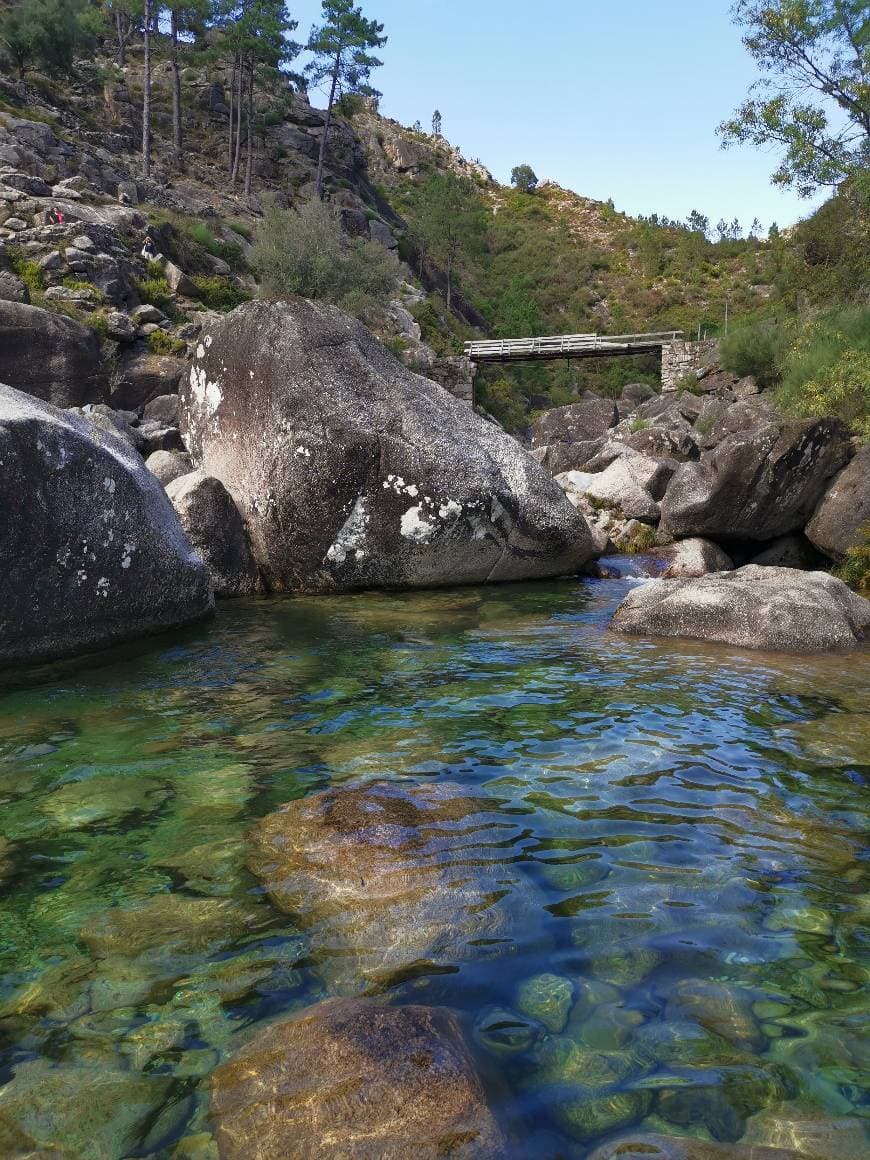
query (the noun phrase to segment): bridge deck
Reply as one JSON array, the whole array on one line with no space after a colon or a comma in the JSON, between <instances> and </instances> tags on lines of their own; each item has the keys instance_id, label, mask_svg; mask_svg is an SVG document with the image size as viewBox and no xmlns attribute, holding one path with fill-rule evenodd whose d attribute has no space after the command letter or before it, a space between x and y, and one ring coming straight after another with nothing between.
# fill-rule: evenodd
<instances>
[{"instance_id":1,"label":"bridge deck","mask_svg":"<svg viewBox=\"0 0 870 1160\"><path fill-rule=\"evenodd\" d=\"M464 343L464 353L474 362L500 362L609 357L655 352L682 336L682 330L631 335L601 336L593 333L587 334L473 341Z\"/></svg>"}]
</instances>

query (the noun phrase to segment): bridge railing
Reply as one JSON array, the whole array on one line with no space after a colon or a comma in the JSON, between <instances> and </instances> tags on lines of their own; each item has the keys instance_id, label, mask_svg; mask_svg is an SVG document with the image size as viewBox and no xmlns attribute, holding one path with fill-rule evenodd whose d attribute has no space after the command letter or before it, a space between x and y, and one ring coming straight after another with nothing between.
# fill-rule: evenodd
<instances>
[{"instance_id":1,"label":"bridge railing","mask_svg":"<svg viewBox=\"0 0 870 1160\"><path fill-rule=\"evenodd\" d=\"M567 357L574 353L589 354L596 351L608 352L624 349L628 352L632 347L647 348L669 343L680 337L683 332L677 330L628 335L602 336L592 333L512 339L478 340L464 343L464 353L471 358L494 360L530 356Z\"/></svg>"}]
</instances>

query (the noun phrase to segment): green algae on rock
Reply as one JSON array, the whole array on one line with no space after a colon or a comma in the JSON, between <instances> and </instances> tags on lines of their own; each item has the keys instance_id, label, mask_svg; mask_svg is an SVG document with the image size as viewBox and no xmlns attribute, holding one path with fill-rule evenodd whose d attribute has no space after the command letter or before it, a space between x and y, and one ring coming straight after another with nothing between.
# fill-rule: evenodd
<instances>
[{"instance_id":1,"label":"green algae on rock","mask_svg":"<svg viewBox=\"0 0 870 1160\"><path fill-rule=\"evenodd\" d=\"M573 998L573 987L570 980L560 976L546 973L525 980L517 987L516 1004L519 1011L544 1025L550 1032L557 1033L562 1031L567 1021Z\"/></svg>"}]
</instances>

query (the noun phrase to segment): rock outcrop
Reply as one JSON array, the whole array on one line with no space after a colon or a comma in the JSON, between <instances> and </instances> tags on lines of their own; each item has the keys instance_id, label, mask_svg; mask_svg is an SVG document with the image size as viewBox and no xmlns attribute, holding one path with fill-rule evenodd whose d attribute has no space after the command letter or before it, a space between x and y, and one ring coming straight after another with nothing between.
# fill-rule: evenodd
<instances>
[{"instance_id":1,"label":"rock outcrop","mask_svg":"<svg viewBox=\"0 0 870 1160\"><path fill-rule=\"evenodd\" d=\"M602 436L619 421L618 409L613 400L602 398L590 393L587 397L581 398L578 402L550 410L541 416L532 427L531 440L533 448L563 443L571 444L595 439Z\"/></svg>"},{"instance_id":2,"label":"rock outcrop","mask_svg":"<svg viewBox=\"0 0 870 1160\"><path fill-rule=\"evenodd\" d=\"M329 999L264 1029L212 1075L211 1112L221 1160L406 1160L437 1160L448 1156L456 1160L496 1160L507 1155L504 1137L491 1112L455 1015L446 1009L410 1005L389 1007L364 1000Z\"/></svg>"},{"instance_id":3,"label":"rock outcrop","mask_svg":"<svg viewBox=\"0 0 870 1160\"><path fill-rule=\"evenodd\" d=\"M793 569L747 565L733 572L715 573L693 580L653 580L632 590L617 608L610 626L617 631L637 635L686 637L710 641L719 641L745 648L805 652L856 647L870 624L870 602L851 591L843 582L823 572L800 572Z\"/></svg>"},{"instance_id":4,"label":"rock outcrop","mask_svg":"<svg viewBox=\"0 0 870 1160\"><path fill-rule=\"evenodd\" d=\"M594 554L588 529L550 477L505 433L435 385L406 369L359 323L335 309L294 298L283 302L249 302L207 328L181 393L182 418L194 463L226 485L248 527L253 553L269 590L318 592L518 580L574 572Z\"/></svg>"},{"instance_id":5,"label":"rock outcrop","mask_svg":"<svg viewBox=\"0 0 870 1160\"><path fill-rule=\"evenodd\" d=\"M682 464L675 473L661 503L661 527L675 538L695 536L764 541L804 528L825 490L827 481L848 459L848 444L845 430L836 419L815 420L770 422L726 438L707 461Z\"/></svg>"},{"instance_id":6,"label":"rock outcrop","mask_svg":"<svg viewBox=\"0 0 870 1160\"><path fill-rule=\"evenodd\" d=\"M0 381L12 384L15 388L62 408L102 401L105 396L106 384L101 367L99 343L95 333L87 327L61 314L57 314L17 301L0 300Z\"/></svg>"},{"instance_id":7,"label":"rock outcrop","mask_svg":"<svg viewBox=\"0 0 870 1160\"><path fill-rule=\"evenodd\" d=\"M842 559L850 548L859 545L862 529L870 524L870 446L862 447L852 460L833 480L806 527L805 534L814 545L828 556L836 560Z\"/></svg>"},{"instance_id":8,"label":"rock outcrop","mask_svg":"<svg viewBox=\"0 0 870 1160\"><path fill-rule=\"evenodd\" d=\"M0 527L0 557L4 562L0 583L0 660L7 663L39 661L99 648L194 621L208 614L214 606L206 569L189 545L166 495L129 444L114 434L100 432L84 420L9 387L0 386L0 450L3 521Z\"/></svg>"},{"instance_id":9,"label":"rock outcrop","mask_svg":"<svg viewBox=\"0 0 870 1160\"><path fill-rule=\"evenodd\" d=\"M260 590L259 574L251 553L243 521L231 497L221 482L200 472L195 472L175 478L166 485L166 492L192 545L203 559L208 569L215 595L225 597L248 595Z\"/></svg>"}]
</instances>

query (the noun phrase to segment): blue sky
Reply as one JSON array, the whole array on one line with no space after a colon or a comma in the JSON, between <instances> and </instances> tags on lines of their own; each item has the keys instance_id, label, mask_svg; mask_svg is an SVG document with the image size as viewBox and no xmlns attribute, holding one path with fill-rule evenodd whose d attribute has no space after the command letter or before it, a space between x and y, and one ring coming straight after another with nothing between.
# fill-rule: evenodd
<instances>
[{"instance_id":1,"label":"blue sky","mask_svg":"<svg viewBox=\"0 0 870 1160\"><path fill-rule=\"evenodd\" d=\"M429 129L434 108L442 112L444 134L469 157L479 157L499 181L508 182L512 166L528 161L540 179L550 178L581 194L603 200L612 197L618 209L634 214L657 212L682 219L695 207L715 221L737 216L747 228L756 215L766 228L775 220L782 227L808 214L813 204L769 184L777 155L745 146L722 151L714 128L737 106L756 74L729 15L729 0L493 0L361 0L364 13L383 22L389 39L381 54L384 64L371 78L382 94L381 111L407 125L418 119ZM319 0L289 0L290 10L299 23L296 39L305 40L320 11ZM326 104L314 91L311 102Z\"/></svg>"}]
</instances>

